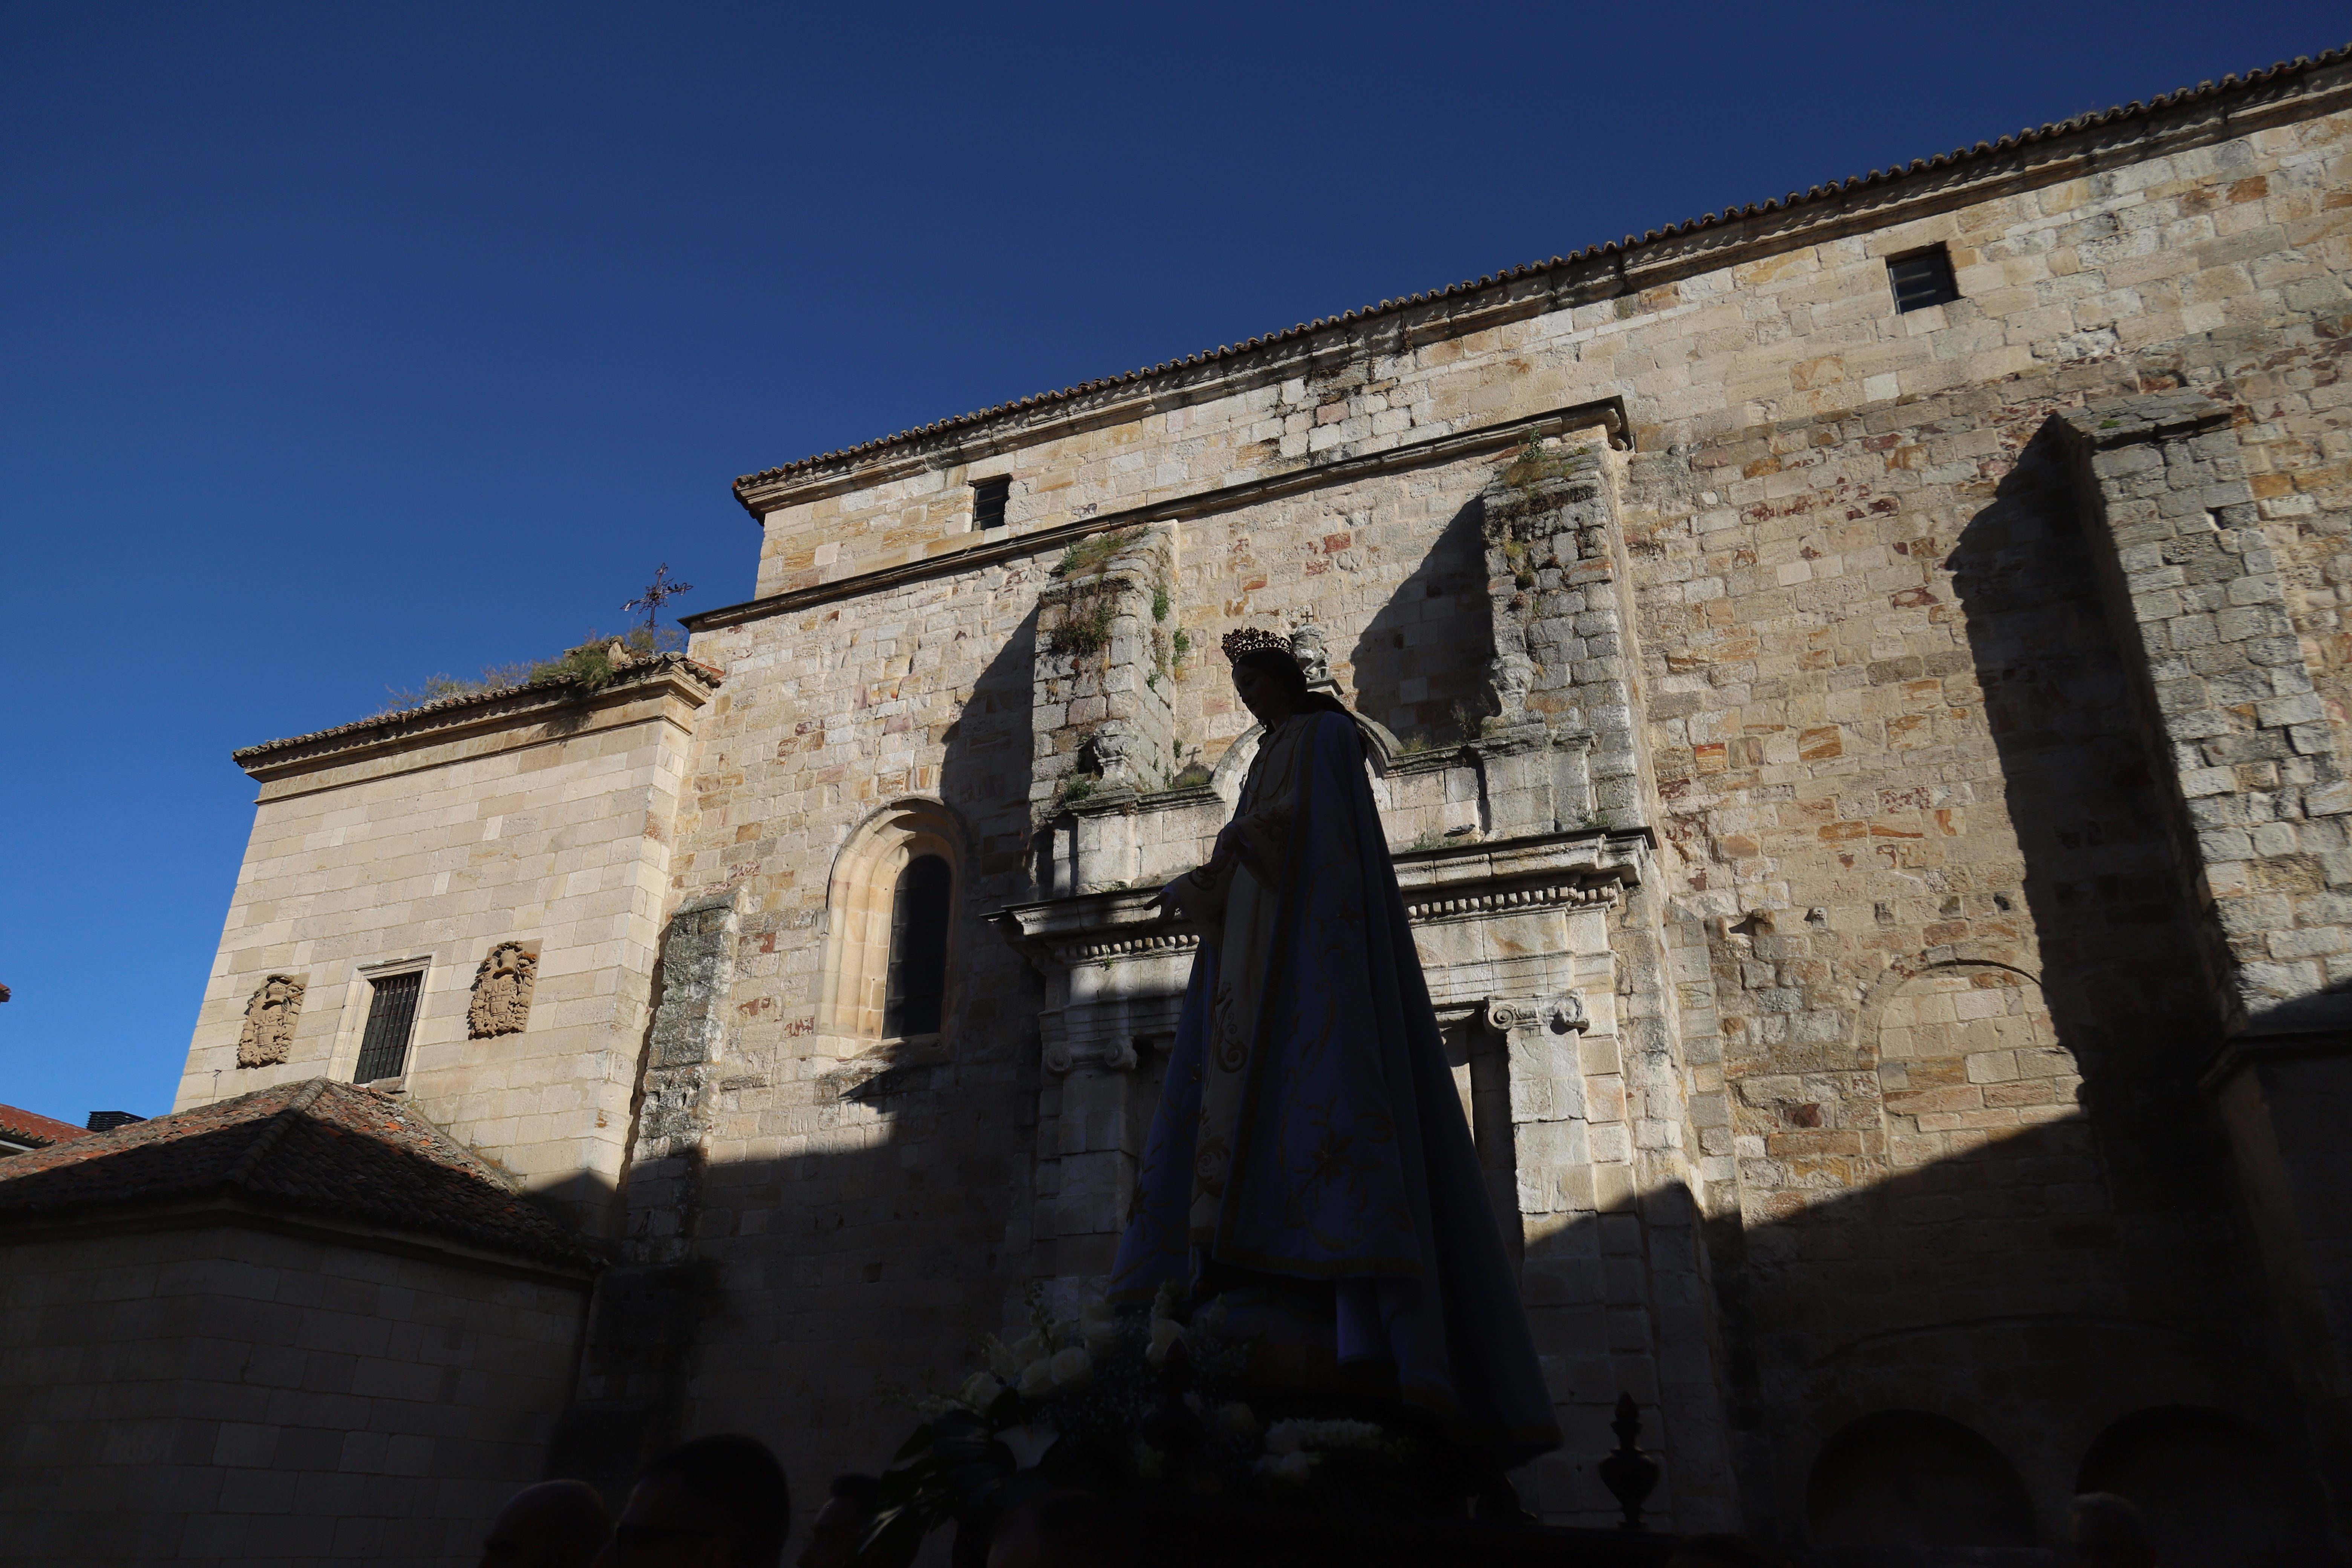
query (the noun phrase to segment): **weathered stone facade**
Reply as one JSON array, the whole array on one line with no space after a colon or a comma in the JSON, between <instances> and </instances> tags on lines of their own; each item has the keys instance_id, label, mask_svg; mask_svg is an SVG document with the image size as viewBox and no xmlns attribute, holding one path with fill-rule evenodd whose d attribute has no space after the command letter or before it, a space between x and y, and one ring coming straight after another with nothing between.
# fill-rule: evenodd
<instances>
[{"instance_id":1,"label":"weathered stone facade","mask_svg":"<svg viewBox=\"0 0 2352 1568\"><path fill-rule=\"evenodd\" d=\"M1362 718L1397 865L1569 1442L1522 1479L1546 1518L1601 1524L1614 1516L1593 1470L1618 1394L1633 1394L1667 1473L1653 1506L1679 1528L1744 1527L1793 1550L1898 1535L1879 1465L1945 1466L1968 1506L1919 1538L2019 1547L2054 1542L2077 1483L2149 1487L2192 1433L2281 1476L2280 1530L2341 1530L2352 1496L2352 1174L2336 1147L2352 1106L2347 734L2352 454L2335 370L2352 327L2352 68L2333 56L962 419L737 481L764 539L755 598L688 622L718 694L671 704L653 773L601 843L629 858L626 929L541 963L539 1011L566 980L606 999L589 1049L621 1199L561 1462L613 1475L665 1433L730 1426L772 1437L802 1484L884 1458L907 1417L886 1395L944 1383L1035 1281L1075 1298L1108 1266L1192 942L1144 912L1150 889L1204 853L1255 742L1213 647L1241 625L1297 632ZM297 1046L334 1030L334 972L461 937L373 931L362 912L463 835L445 812L336 859L325 817L299 830L337 890L244 883L183 1100L226 1093L235 1005L266 973L310 974ZM919 852L951 861L956 912L946 1014L937 1036L887 1038L872 994L891 876ZM464 756L394 733L347 791L373 823L407 801L488 799ZM472 1058L419 1058L406 1088L492 1121L540 1017ZM1887 258L1946 249L1959 297L1898 312ZM465 912L485 943L541 929L494 892ZM1005 525L969 532L974 482L1011 479ZM549 1184L565 1155L466 1131Z\"/></svg>"}]
</instances>

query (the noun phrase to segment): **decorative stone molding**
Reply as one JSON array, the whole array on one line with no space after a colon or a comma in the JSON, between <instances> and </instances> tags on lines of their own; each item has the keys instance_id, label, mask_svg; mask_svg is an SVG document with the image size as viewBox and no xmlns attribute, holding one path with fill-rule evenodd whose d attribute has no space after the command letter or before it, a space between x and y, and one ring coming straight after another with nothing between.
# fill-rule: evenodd
<instances>
[{"instance_id":1,"label":"decorative stone molding","mask_svg":"<svg viewBox=\"0 0 2352 1568\"><path fill-rule=\"evenodd\" d=\"M1484 1006L1484 1021L1489 1029L1498 1033L1545 1028L1555 1034L1588 1032L1591 1023L1579 994L1565 992L1549 997L1532 1000L1490 999Z\"/></svg>"},{"instance_id":2,"label":"decorative stone molding","mask_svg":"<svg viewBox=\"0 0 2352 1568\"><path fill-rule=\"evenodd\" d=\"M1198 933L1187 931L1169 931L1126 938L1075 943L1055 949L1055 956L1066 963L1096 962L1133 955L1191 952L1199 946Z\"/></svg>"},{"instance_id":3,"label":"decorative stone molding","mask_svg":"<svg viewBox=\"0 0 2352 1568\"><path fill-rule=\"evenodd\" d=\"M1604 906L1615 903L1619 896L1618 885L1612 881L1591 884L1567 883L1442 898L1407 898L1407 916L1416 923L1454 917L1487 915L1508 910L1552 905Z\"/></svg>"},{"instance_id":4,"label":"decorative stone molding","mask_svg":"<svg viewBox=\"0 0 2352 1568\"><path fill-rule=\"evenodd\" d=\"M1144 1063L1136 1049L1136 1039L1153 1039L1150 1035L1112 1035L1095 1041L1075 1041L1057 1027L1046 1027L1041 1040L1045 1042L1045 1069L1056 1077L1066 1077L1076 1068L1097 1065L1108 1072L1131 1072ZM1157 1037L1157 1044L1172 1044L1177 1036L1171 1032Z\"/></svg>"},{"instance_id":5,"label":"decorative stone molding","mask_svg":"<svg viewBox=\"0 0 2352 1568\"><path fill-rule=\"evenodd\" d=\"M468 1015L468 1034L472 1038L488 1038L522 1031L526 1027L533 994L538 959L520 942L507 942L495 946L478 969Z\"/></svg>"},{"instance_id":6,"label":"decorative stone molding","mask_svg":"<svg viewBox=\"0 0 2352 1568\"><path fill-rule=\"evenodd\" d=\"M269 974L248 1000L237 1052L237 1065L240 1068L280 1065L288 1060L292 1037L305 991L304 984L286 974Z\"/></svg>"},{"instance_id":7,"label":"decorative stone molding","mask_svg":"<svg viewBox=\"0 0 2352 1568\"><path fill-rule=\"evenodd\" d=\"M1309 620L1294 628L1289 636L1290 653L1303 672L1311 689L1322 685L1336 685L1330 674L1326 636L1319 624Z\"/></svg>"}]
</instances>

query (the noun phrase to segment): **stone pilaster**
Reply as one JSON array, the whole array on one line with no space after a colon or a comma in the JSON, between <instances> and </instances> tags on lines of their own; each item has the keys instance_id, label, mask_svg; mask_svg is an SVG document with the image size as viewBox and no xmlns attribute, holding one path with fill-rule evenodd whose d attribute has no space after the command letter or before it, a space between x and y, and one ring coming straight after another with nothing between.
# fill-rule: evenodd
<instances>
[{"instance_id":1,"label":"stone pilaster","mask_svg":"<svg viewBox=\"0 0 2352 1568\"><path fill-rule=\"evenodd\" d=\"M2136 633L2147 707L2181 807L2182 861L2203 909L2219 1007L2231 1035L2352 1026L2352 996L2337 994L2352 975L2352 792L2284 603L2284 586L2241 466L2230 408L2194 393L2169 393L2096 405L2061 421L2078 450L2091 512L2105 521L2111 596Z\"/></svg>"},{"instance_id":2,"label":"stone pilaster","mask_svg":"<svg viewBox=\"0 0 2352 1568\"><path fill-rule=\"evenodd\" d=\"M1523 448L1481 494L1495 653L1488 673L1490 711L1474 742L1486 779L1488 833L1495 837L1600 826L1633 826L1647 822L1631 685L1632 669L1617 546L1613 474L1605 433L1598 430Z\"/></svg>"},{"instance_id":3,"label":"stone pilaster","mask_svg":"<svg viewBox=\"0 0 2352 1568\"><path fill-rule=\"evenodd\" d=\"M2170 788L2178 860L2196 908L2222 1037L2201 1079L2233 1144L2241 1190L2317 1450L2338 1475L2352 1474L2352 1168L2341 1142L2352 1111L2352 788L2285 603L2284 584L2242 465L2231 408L2192 392L2176 392L2101 403L2053 422L2074 453L2083 510L2096 536L2111 617L2137 674L2141 712Z\"/></svg>"},{"instance_id":4,"label":"stone pilaster","mask_svg":"<svg viewBox=\"0 0 2352 1568\"><path fill-rule=\"evenodd\" d=\"M738 916L733 890L688 900L670 918L662 947L658 999L648 1034L631 1156L619 1198L625 1222L614 1264L598 1279L572 1406L565 1412L551 1454L555 1472L589 1478L610 1496L620 1493L638 1461L676 1437L712 1271L696 1258L695 1222L701 1205L711 1083L726 1041L724 1010L732 982Z\"/></svg>"},{"instance_id":5,"label":"stone pilaster","mask_svg":"<svg viewBox=\"0 0 2352 1568\"><path fill-rule=\"evenodd\" d=\"M1171 532L1160 527L1090 536L1071 548L1056 570L1056 582L1040 595L1034 675L1033 808L1044 815L1063 801L1160 788L1176 769L1172 701L1175 567Z\"/></svg>"}]
</instances>

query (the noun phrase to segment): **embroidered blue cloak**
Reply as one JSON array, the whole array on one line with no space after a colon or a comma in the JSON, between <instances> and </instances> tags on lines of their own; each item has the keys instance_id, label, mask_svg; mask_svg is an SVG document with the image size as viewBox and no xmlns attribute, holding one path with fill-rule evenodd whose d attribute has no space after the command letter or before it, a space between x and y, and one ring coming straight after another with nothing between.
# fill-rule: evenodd
<instances>
[{"instance_id":1,"label":"embroidered blue cloak","mask_svg":"<svg viewBox=\"0 0 2352 1568\"><path fill-rule=\"evenodd\" d=\"M1319 1307L1334 1364L1386 1363L1402 1400L1437 1412L1458 1433L1513 1466L1559 1443L1559 1429L1419 963L1353 722L1340 710L1297 713L1265 737L1234 818L1253 852L1235 870L1179 879L1179 902L1203 931L1131 1214L1110 1279L1114 1300L1145 1299L1173 1279L1196 1300L1255 1279Z\"/></svg>"}]
</instances>

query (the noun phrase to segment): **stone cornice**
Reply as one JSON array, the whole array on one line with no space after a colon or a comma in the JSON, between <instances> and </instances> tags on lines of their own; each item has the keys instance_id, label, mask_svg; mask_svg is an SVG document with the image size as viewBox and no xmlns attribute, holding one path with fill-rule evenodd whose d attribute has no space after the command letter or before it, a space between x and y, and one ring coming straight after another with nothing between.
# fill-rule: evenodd
<instances>
[{"instance_id":1,"label":"stone cornice","mask_svg":"<svg viewBox=\"0 0 2352 1568\"><path fill-rule=\"evenodd\" d=\"M1630 294L1804 246L1886 226L2341 109L2352 96L2346 50L2339 49L2034 129L1930 159L1827 184L1528 265L1318 321L1186 358L992 407L738 479L733 493L756 521L776 509L971 461L1042 441L1219 398L1362 356L1397 353L1556 310Z\"/></svg>"},{"instance_id":2,"label":"stone cornice","mask_svg":"<svg viewBox=\"0 0 2352 1568\"><path fill-rule=\"evenodd\" d=\"M664 655L621 670L605 686L589 690L569 678L457 698L307 735L268 742L232 752L233 759L255 780L268 784L323 768L388 757L538 725L551 739L593 727L600 712L656 698L678 700L688 710L706 705L722 680L717 669L677 655Z\"/></svg>"},{"instance_id":3,"label":"stone cornice","mask_svg":"<svg viewBox=\"0 0 2352 1568\"><path fill-rule=\"evenodd\" d=\"M1593 829L1474 845L1399 852L1392 858L1409 917L1414 923L1494 917L1552 907L1606 907L1641 881L1641 868L1653 848L1652 835L1646 830ZM1037 967L1176 956L1197 947L1198 935L1188 923L1147 912L1157 889L1131 889L1009 906L989 918L1005 938Z\"/></svg>"},{"instance_id":4,"label":"stone cornice","mask_svg":"<svg viewBox=\"0 0 2352 1568\"><path fill-rule=\"evenodd\" d=\"M1531 434L1552 436L1600 426L1617 440L1625 427L1622 399L1611 398L1349 457L1317 462L1289 471L1053 525L999 540L971 534L942 542L942 546L922 558L683 617L680 624L698 634L984 566L1046 552L1091 535L1131 527L1219 514L1267 500L1383 474L1485 456L1518 445Z\"/></svg>"}]
</instances>

